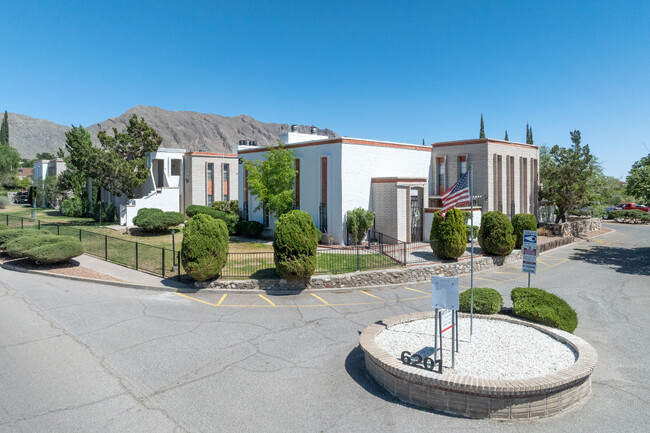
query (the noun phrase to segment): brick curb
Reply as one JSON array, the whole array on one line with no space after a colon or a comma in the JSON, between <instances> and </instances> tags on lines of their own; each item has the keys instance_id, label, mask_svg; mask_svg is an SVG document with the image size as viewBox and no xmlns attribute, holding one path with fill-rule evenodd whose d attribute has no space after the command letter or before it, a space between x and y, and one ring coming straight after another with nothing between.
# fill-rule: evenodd
<instances>
[{"instance_id":1,"label":"brick curb","mask_svg":"<svg viewBox=\"0 0 650 433\"><path fill-rule=\"evenodd\" d=\"M509 380L484 379L422 370L407 366L379 347L375 342L376 335L385 329L397 324L433 317L431 312L417 312L389 318L365 328L358 343L364 352L366 370L386 390L405 402L437 411L472 418L516 419L521 418L539 418L553 415L566 410L586 399L591 394L591 376L597 361L597 352L590 344L573 334L507 316L495 315L474 315L478 318L490 320L501 320L534 328L571 347L577 355L576 363L566 369L542 376L529 379ZM464 318L469 314L458 313Z\"/></svg>"}]
</instances>

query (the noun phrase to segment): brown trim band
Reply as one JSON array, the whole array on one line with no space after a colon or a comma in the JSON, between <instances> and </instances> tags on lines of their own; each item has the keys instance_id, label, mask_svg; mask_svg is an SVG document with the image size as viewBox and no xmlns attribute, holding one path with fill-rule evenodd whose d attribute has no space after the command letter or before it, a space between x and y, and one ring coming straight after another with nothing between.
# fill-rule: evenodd
<instances>
[{"instance_id":1,"label":"brown trim band","mask_svg":"<svg viewBox=\"0 0 650 433\"><path fill-rule=\"evenodd\" d=\"M383 178L372 178L370 183L396 183L400 182L407 183L426 183L428 179L424 178L409 178L389 177Z\"/></svg>"},{"instance_id":2,"label":"brown trim band","mask_svg":"<svg viewBox=\"0 0 650 433\"><path fill-rule=\"evenodd\" d=\"M464 140L433 143L432 147L440 147L455 146L464 145L483 144L492 143L501 144L514 147L519 147L531 149L538 149L538 147L533 145L526 144L492 139L472 139L468 140Z\"/></svg>"},{"instance_id":3,"label":"brown trim band","mask_svg":"<svg viewBox=\"0 0 650 433\"><path fill-rule=\"evenodd\" d=\"M236 154L216 153L204 152L187 152L183 155L198 156L210 156L227 157L236 158L239 156Z\"/></svg>"},{"instance_id":4,"label":"brown trim band","mask_svg":"<svg viewBox=\"0 0 650 433\"><path fill-rule=\"evenodd\" d=\"M384 142L360 139L337 138L335 139L331 139L300 143L285 145L284 148L296 148L332 144L353 144L366 145L380 147L388 147L409 150L414 150L430 152L432 147L428 146L419 146ZM238 154L247 154L251 153L264 152L268 150L265 146L265 148L240 150Z\"/></svg>"}]
</instances>

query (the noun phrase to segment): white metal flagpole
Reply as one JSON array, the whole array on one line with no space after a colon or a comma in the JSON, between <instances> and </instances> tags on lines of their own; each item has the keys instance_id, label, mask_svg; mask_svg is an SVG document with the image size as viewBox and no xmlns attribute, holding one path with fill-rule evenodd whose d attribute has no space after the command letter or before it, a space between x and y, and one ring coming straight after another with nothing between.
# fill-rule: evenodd
<instances>
[{"instance_id":1,"label":"white metal flagpole","mask_svg":"<svg viewBox=\"0 0 650 433\"><path fill-rule=\"evenodd\" d=\"M473 332L473 269L474 247L474 241L473 206L473 202L474 198L473 193L473 165L470 165L470 213L470 221L471 227L470 231L471 237L471 252L470 250L471 257L470 266L471 270L470 287L470 328L470 343Z\"/></svg>"}]
</instances>

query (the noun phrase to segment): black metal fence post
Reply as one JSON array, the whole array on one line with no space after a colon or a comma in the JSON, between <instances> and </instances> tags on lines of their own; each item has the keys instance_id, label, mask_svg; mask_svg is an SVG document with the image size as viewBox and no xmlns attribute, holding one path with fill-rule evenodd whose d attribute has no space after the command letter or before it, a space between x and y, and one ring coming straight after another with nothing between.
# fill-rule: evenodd
<instances>
[{"instance_id":1,"label":"black metal fence post","mask_svg":"<svg viewBox=\"0 0 650 433\"><path fill-rule=\"evenodd\" d=\"M82 232L83 231L79 230L79 240L81 243L82 239Z\"/></svg>"},{"instance_id":2,"label":"black metal fence post","mask_svg":"<svg viewBox=\"0 0 650 433\"><path fill-rule=\"evenodd\" d=\"M138 266L139 262L138 258L138 242L135 242L135 269L138 270Z\"/></svg>"},{"instance_id":3,"label":"black metal fence post","mask_svg":"<svg viewBox=\"0 0 650 433\"><path fill-rule=\"evenodd\" d=\"M403 256L404 260L403 263L405 267L407 263L406 248L406 242L404 242L403 245Z\"/></svg>"},{"instance_id":4,"label":"black metal fence post","mask_svg":"<svg viewBox=\"0 0 650 433\"><path fill-rule=\"evenodd\" d=\"M181 275L180 266L181 268L180 259L180 250L177 254L177 270L178 274L177 275L179 283L181 280Z\"/></svg>"},{"instance_id":5,"label":"black metal fence post","mask_svg":"<svg viewBox=\"0 0 650 433\"><path fill-rule=\"evenodd\" d=\"M162 278L165 278L165 250L166 249L162 248Z\"/></svg>"},{"instance_id":6,"label":"black metal fence post","mask_svg":"<svg viewBox=\"0 0 650 433\"><path fill-rule=\"evenodd\" d=\"M41 222L40 220L36 220L38 221L38 230L41 230Z\"/></svg>"},{"instance_id":7,"label":"black metal fence post","mask_svg":"<svg viewBox=\"0 0 650 433\"><path fill-rule=\"evenodd\" d=\"M24 224L23 219L25 218L21 217L21 229L24 229Z\"/></svg>"},{"instance_id":8,"label":"black metal fence post","mask_svg":"<svg viewBox=\"0 0 650 433\"><path fill-rule=\"evenodd\" d=\"M105 260L108 261L108 255L107 240L108 236L106 234L105 237Z\"/></svg>"},{"instance_id":9,"label":"black metal fence post","mask_svg":"<svg viewBox=\"0 0 650 433\"><path fill-rule=\"evenodd\" d=\"M57 235L60 235L60 224L57 223Z\"/></svg>"},{"instance_id":10,"label":"black metal fence post","mask_svg":"<svg viewBox=\"0 0 650 433\"><path fill-rule=\"evenodd\" d=\"M357 245L356 250L356 270L359 271L359 248Z\"/></svg>"}]
</instances>

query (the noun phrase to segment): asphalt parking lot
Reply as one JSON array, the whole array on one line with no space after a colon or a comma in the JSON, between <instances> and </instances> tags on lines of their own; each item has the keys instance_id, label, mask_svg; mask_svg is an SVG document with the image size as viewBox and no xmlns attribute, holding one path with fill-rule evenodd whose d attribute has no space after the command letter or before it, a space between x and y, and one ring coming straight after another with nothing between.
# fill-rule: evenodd
<instances>
[{"instance_id":1,"label":"asphalt parking lot","mask_svg":"<svg viewBox=\"0 0 650 433\"><path fill-rule=\"evenodd\" d=\"M365 432L440 429L444 431L611 431L640 432L650 431L650 376L647 358L650 351L648 312L650 304L650 226L608 225L617 231L585 242L555 249L541 256L538 273L530 283L560 295L577 310L580 322L575 334L593 344L600 356L593 378L593 395L583 406L556 417L529 422L502 422L464 419L437 414L399 403L365 374L362 365L363 354L357 347L359 332L372 323L388 316L430 309L429 284L415 284L359 290L340 290L276 296L260 293L169 293L76 282L0 270L0 432L136 431L228 431ZM510 289L528 282L517 265L475 274L475 285L497 288L508 304ZM461 287L469 287L469 276L460 278Z\"/></svg>"}]
</instances>

